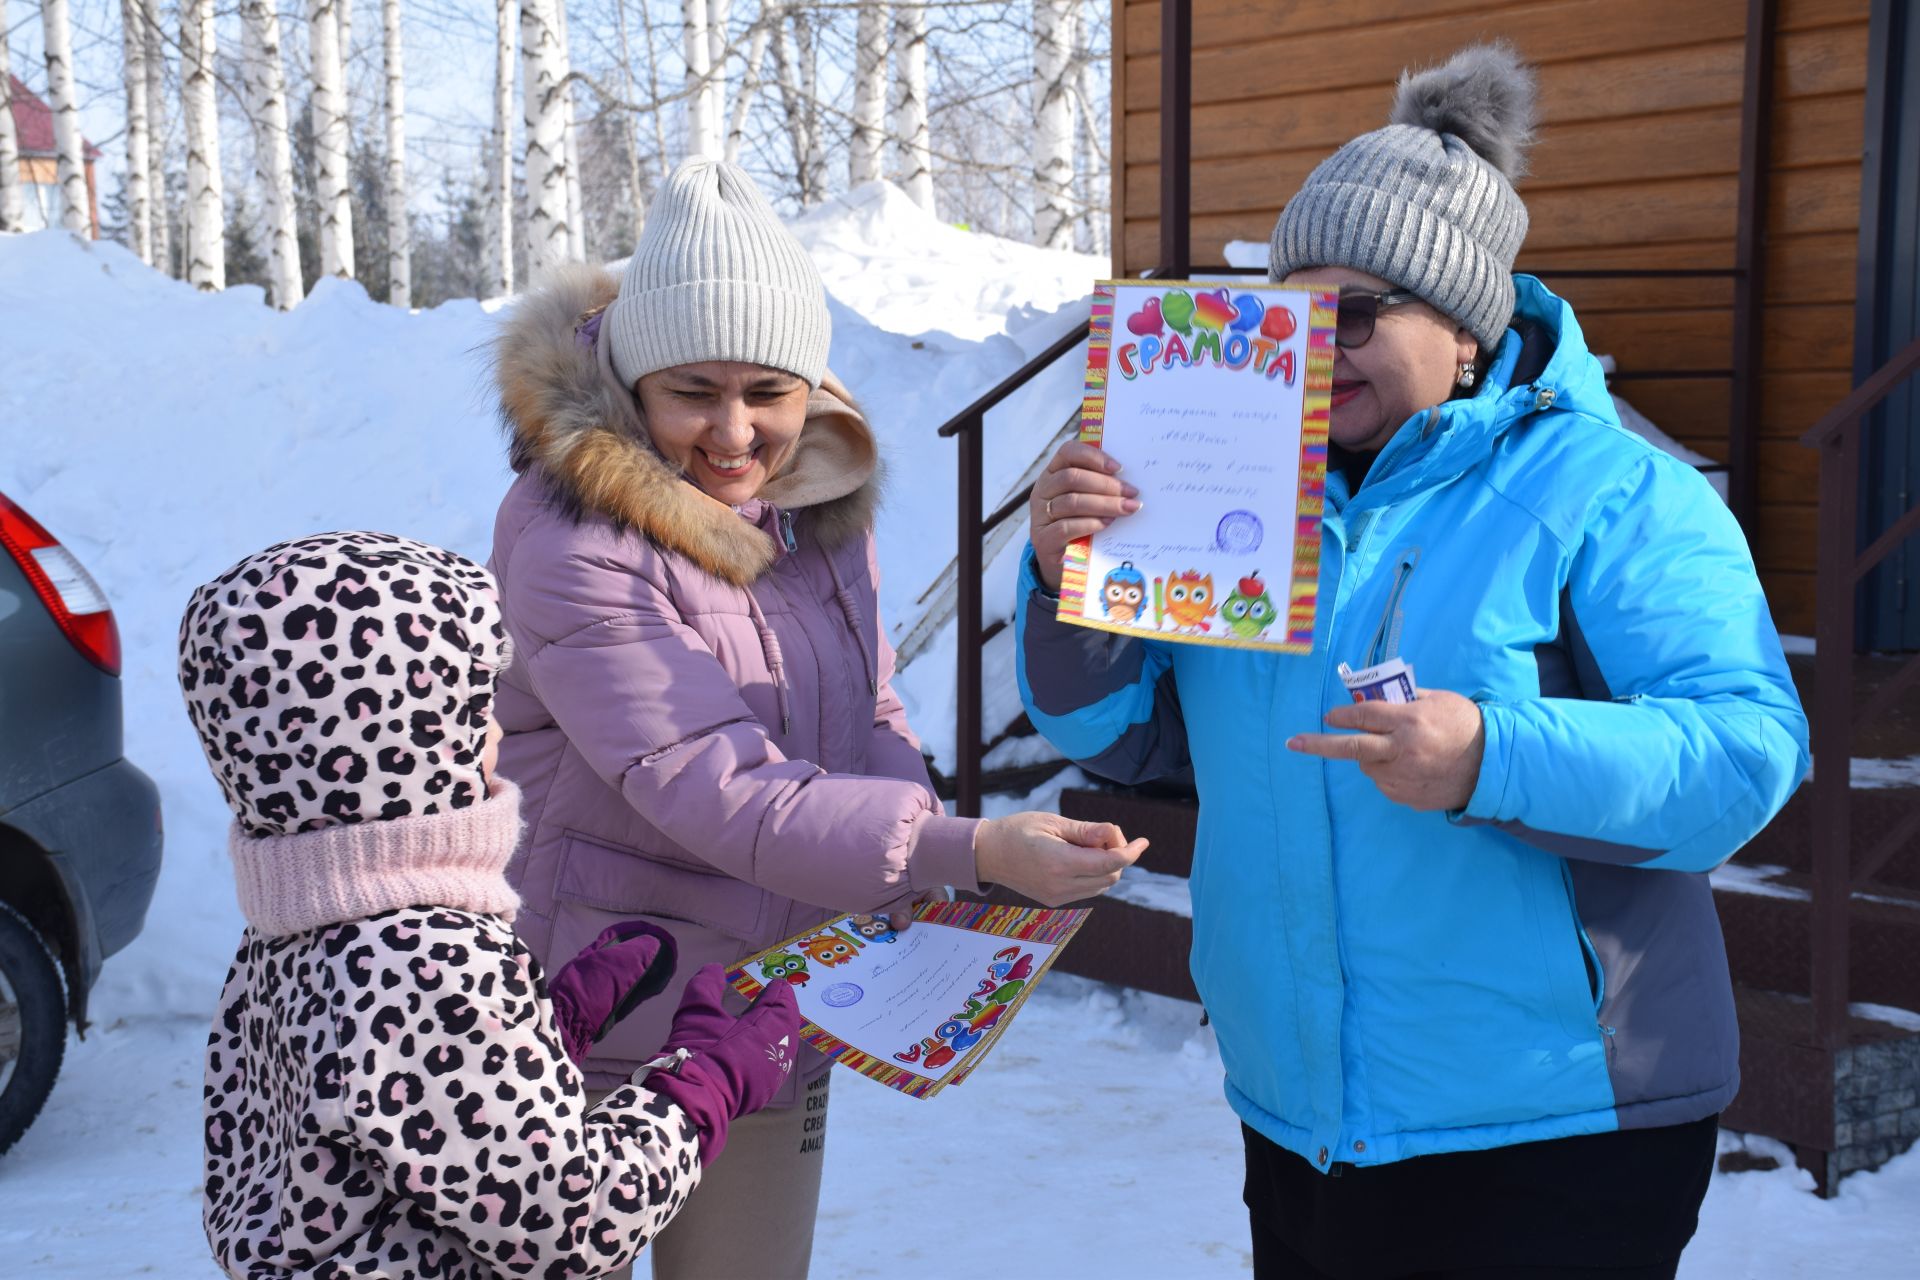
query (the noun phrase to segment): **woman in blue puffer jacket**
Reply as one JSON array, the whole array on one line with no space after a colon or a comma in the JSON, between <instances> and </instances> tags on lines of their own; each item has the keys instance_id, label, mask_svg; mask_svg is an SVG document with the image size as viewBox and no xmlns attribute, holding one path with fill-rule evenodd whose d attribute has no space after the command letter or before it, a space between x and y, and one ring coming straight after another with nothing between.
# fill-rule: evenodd
<instances>
[{"instance_id":1,"label":"woman in blue puffer jacket","mask_svg":"<svg viewBox=\"0 0 1920 1280\"><path fill-rule=\"evenodd\" d=\"M1053 616L1063 546L1139 508L1114 459L1082 444L1064 446L1037 487L1018 611L1021 691L1033 723L1069 756L1108 778L1134 782L1192 766L1202 805L1193 877L1195 982L1217 1029L1231 1104L1243 1120L1256 1275L1672 1275L1693 1228L1714 1160L1717 1118L1737 1090L1737 1024L1708 875L1769 821L1807 771L1807 727L1741 530L1699 474L1622 429L1571 309L1534 279L1510 273L1528 218L1512 186L1532 135L1533 79L1505 47L1466 49L1445 67L1403 80L1390 125L1351 141L1317 169L1281 215L1271 243L1271 278L1340 287L1317 632L1310 657L1163 643L1070 627ZM1406 659L1425 691L1413 704L1350 703L1334 668Z\"/></svg>"}]
</instances>

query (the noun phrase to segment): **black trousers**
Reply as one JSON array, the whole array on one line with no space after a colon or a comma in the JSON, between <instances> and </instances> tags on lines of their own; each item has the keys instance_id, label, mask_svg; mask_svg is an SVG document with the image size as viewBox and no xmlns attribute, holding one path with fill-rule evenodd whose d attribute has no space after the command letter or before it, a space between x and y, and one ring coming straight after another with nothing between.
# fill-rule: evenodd
<instances>
[{"instance_id":1,"label":"black trousers","mask_svg":"<svg viewBox=\"0 0 1920 1280\"><path fill-rule=\"evenodd\" d=\"M1718 1116L1677 1126L1616 1132L1419 1158L1371 1167L1340 1166L1326 1174L1244 1125L1247 1169L1245 1199L1251 1218L1255 1280L1546 1280L1671 1278L1695 1225L1715 1165Z\"/></svg>"}]
</instances>

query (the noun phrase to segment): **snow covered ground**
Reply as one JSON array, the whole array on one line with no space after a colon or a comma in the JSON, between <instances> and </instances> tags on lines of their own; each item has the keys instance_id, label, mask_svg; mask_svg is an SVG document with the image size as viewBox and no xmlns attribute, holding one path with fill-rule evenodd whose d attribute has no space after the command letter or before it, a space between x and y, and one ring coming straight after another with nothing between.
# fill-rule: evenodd
<instances>
[{"instance_id":1,"label":"snow covered ground","mask_svg":"<svg viewBox=\"0 0 1920 1280\"><path fill-rule=\"evenodd\" d=\"M910 1275L930 1280L977 1276L984 1254L1021 1261L996 1270L1009 1277L1230 1277L1247 1275L1250 1259L1239 1193L1239 1133L1220 1093L1219 1059L1193 1005L1052 975L985 1066L963 1087L920 1102L845 1073L836 1081L813 1274L844 1280ZM199 1230L198 1106L205 1014L141 1006L123 963L103 994L116 1013L69 1052L67 1066L45 1116L0 1166L0 1274L46 1280L147 1276L217 1280ZM1902 1280L1920 1257L1920 1149L1877 1172L1849 1177L1835 1200L1821 1201L1777 1144L1727 1135L1721 1142L1780 1158L1781 1169L1715 1176L1682 1280Z\"/></svg>"},{"instance_id":2,"label":"snow covered ground","mask_svg":"<svg viewBox=\"0 0 1920 1280\"><path fill-rule=\"evenodd\" d=\"M508 479L480 358L499 307L466 301L411 315L373 304L354 286L330 282L288 316L267 311L251 288L205 297L152 273L120 249L47 234L0 238L0 313L8 316L0 391L0 487L71 545L114 599L124 642L128 753L163 789L168 859L145 934L109 965L94 998L95 1030L70 1045L66 1068L40 1122L0 1164L0 1276L212 1276L198 1224L200 1055L207 1019L241 927L223 846L227 815L182 715L172 670L175 626L189 590L246 553L286 536L345 527L390 528L485 558L494 506ZM974 1083L923 1103L849 1077L836 1089L816 1274L854 1277L906 1270L927 1280L975 1274L985 1254L1023 1259L1014 1275L1244 1275L1248 1259L1238 1195L1238 1128L1220 1097L1218 1058L1192 1007L1059 978L1050 982ZM1104 263L971 235L930 221L886 186L865 188L795 224L833 292L834 366L866 402L890 457L890 496L882 514L883 607L898 629L952 556L953 442L935 439L937 425L1084 316L1082 297ZM1687 1276L1893 1276L1920 1253L1920 1151L1820 1202L1791 1170L1718 1177ZM988 419L988 498L996 503L1072 409L1080 377L1072 360ZM952 640L935 641L909 671L904 690L917 728L950 760ZM1132 900L1178 910L1182 887L1143 877L1125 887ZM1046 805L1071 773L1029 800Z\"/></svg>"}]
</instances>

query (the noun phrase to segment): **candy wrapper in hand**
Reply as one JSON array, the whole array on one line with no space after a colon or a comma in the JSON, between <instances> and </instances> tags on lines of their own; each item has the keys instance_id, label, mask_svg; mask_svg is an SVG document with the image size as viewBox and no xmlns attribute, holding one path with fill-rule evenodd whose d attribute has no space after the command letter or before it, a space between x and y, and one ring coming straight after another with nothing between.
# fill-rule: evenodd
<instances>
[{"instance_id":1,"label":"candy wrapper in hand","mask_svg":"<svg viewBox=\"0 0 1920 1280\"><path fill-rule=\"evenodd\" d=\"M1394 658L1356 672L1343 663L1338 666L1338 673L1354 702L1381 701L1392 703L1410 703L1418 699L1412 666L1401 659Z\"/></svg>"}]
</instances>

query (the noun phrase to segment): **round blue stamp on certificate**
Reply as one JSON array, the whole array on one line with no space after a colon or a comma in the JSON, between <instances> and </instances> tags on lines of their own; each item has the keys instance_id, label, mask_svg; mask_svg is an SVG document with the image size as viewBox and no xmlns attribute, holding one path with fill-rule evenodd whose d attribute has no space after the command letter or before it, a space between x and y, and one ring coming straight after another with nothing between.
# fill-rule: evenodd
<instances>
[{"instance_id":1,"label":"round blue stamp on certificate","mask_svg":"<svg viewBox=\"0 0 1920 1280\"><path fill-rule=\"evenodd\" d=\"M1259 549L1265 536L1261 519L1251 511L1235 510L1225 514L1219 522L1216 531L1216 547L1222 552L1235 555L1249 554Z\"/></svg>"},{"instance_id":2,"label":"round blue stamp on certificate","mask_svg":"<svg viewBox=\"0 0 1920 1280\"><path fill-rule=\"evenodd\" d=\"M841 982L828 987L822 994L823 1002L833 1008L846 1008L858 1003L864 996L864 990L858 985L851 982Z\"/></svg>"}]
</instances>

